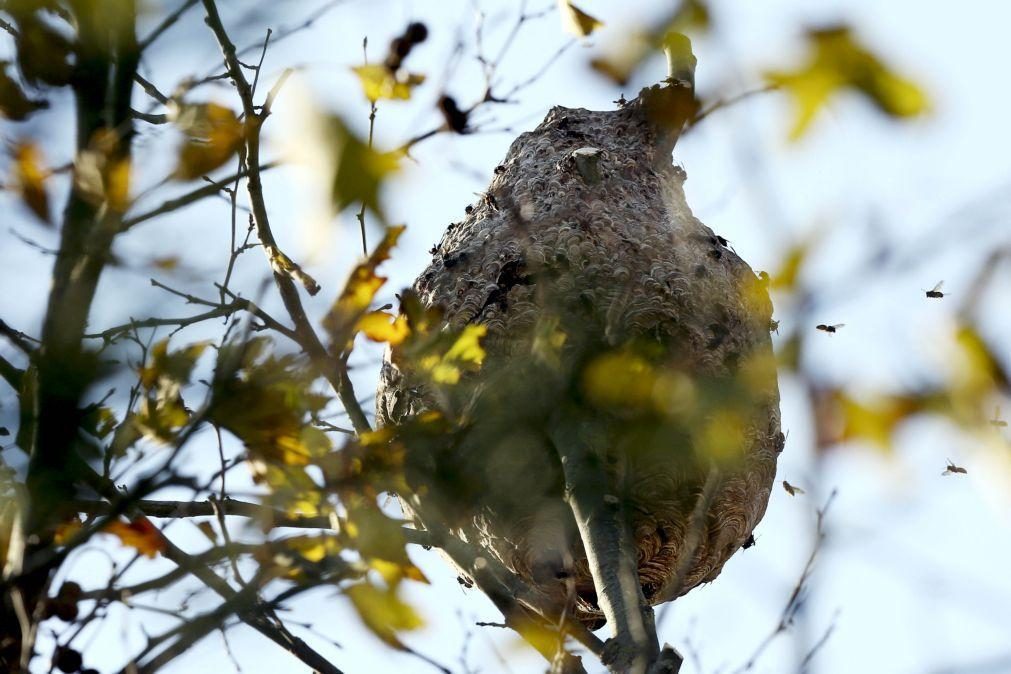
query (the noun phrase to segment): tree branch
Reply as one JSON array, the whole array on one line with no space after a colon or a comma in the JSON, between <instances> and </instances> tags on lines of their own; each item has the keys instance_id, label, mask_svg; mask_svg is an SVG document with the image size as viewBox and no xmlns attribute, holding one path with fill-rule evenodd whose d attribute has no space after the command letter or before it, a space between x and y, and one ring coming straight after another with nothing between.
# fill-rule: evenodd
<instances>
[{"instance_id":1,"label":"tree branch","mask_svg":"<svg viewBox=\"0 0 1011 674\"><path fill-rule=\"evenodd\" d=\"M343 404L356 431L360 433L370 430L371 426L358 404L344 363L331 357L310 324L305 312L296 286L291 276L278 268L277 259L281 253L271 230L262 187L259 163L260 130L270 109L257 113L253 97L253 92L236 54L236 49L224 28L214 0L202 0L206 15L205 21L214 34L221 49L225 66L241 100L246 121L245 146L245 163L247 190L256 231L274 271L275 282L287 310L294 323L300 344L337 393Z\"/></svg>"}]
</instances>

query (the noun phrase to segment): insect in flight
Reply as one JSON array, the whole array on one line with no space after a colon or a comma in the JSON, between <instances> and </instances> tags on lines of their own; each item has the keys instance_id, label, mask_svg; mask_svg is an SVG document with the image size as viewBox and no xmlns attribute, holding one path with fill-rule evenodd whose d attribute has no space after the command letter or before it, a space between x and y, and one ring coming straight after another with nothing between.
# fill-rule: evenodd
<instances>
[{"instance_id":1,"label":"insect in flight","mask_svg":"<svg viewBox=\"0 0 1011 674\"><path fill-rule=\"evenodd\" d=\"M829 325L825 324L817 324L816 329L829 333L836 333L838 329L843 327L846 325L842 323L838 324Z\"/></svg>"},{"instance_id":2,"label":"insect in flight","mask_svg":"<svg viewBox=\"0 0 1011 674\"><path fill-rule=\"evenodd\" d=\"M946 470L941 474L944 475L963 474L967 474L967 470L964 468L956 465L948 458Z\"/></svg>"},{"instance_id":3,"label":"insect in flight","mask_svg":"<svg viewBox=\"0 0 1011 674\"><path fill-rule=\"evenodd\" d=\"M930 290L925 291L926 298L940 298L944 297L946 293L941 291L944 281L940 281Z\"/></svg>"},{"instance_id":4,"label":"insect in flight","mask_svg":"<svg viewBox=\"0 0 1011 674\"><path fill-rule=\"evenodd\" d=\"M805 494L806 492L802 488L792 485L787 481L783 480L782 484L784 488L791 496L795 496L799 494Z\"/></svg>"}]
</instances>

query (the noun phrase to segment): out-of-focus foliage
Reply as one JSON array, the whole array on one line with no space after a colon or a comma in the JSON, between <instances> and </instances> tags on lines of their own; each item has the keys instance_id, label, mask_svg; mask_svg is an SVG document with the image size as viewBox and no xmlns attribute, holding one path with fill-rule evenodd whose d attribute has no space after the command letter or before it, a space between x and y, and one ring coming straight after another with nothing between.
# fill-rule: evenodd
<instances>
[{"instance_id":1,"label":"out-of-focus foliage","mask_svg":"<svg viewBox=\"0 0 1011 674\"><path fill-rule=\"evenodd\" d=\"M795 118L789 134L792 141L801 138L810 127L819 112L839 93L846 90L855 91L871 102L882 112L892 117L901 118L920 116L929 109L928 97L921 87L911 80L896 73L860 42L847 25L808 30L807 39L810 53L806 64L795 70L766 72L766 77L773 84L786 90L794 100Z\"/></svg>"},{"instance_id":2,"label":"out-of-focus foliage","mask_svg":"<svg viewBox=\"0 0 1011 674\"><path fill-rule=\"evenodd\" d=\"M46 173L42 163L41 152L37 146L30 142L17 144L13 151L13 163L12 178L20 193L22 202L41 220L47 224L51 224L49 203L45 183Z\"/></svg>"},{"instance_id":3,"label":"out-of-focus foliage","mask_svg":"<svg viewBox=\"0 0 1011 674\"><path fill-rule=\"evenodd\" d=\"M244 125L230 108L214 103L188 104L173 102L169 107L169 115L174 124L185 136L179 150L178 160L174 175L178 180L192 180L211 172L231 159L242 145L244 138Z\"/></svg>"},{"instance_id":4,"label":"out-of-focus foliage","mask_svg":"<svg viewBox=\"0 0 1011 674\"><path fill-rule=\"evenodd\" d=\"M145 517L139 517L131 521L125 521L117 520L110 523L105 527L104 531L119 538L123 545L133 547L141 554L149 558L154 558L165 549L166 543L159 529L152 524L150 520Z\"/></svg>"},{"instance_id":5,"label":"out-of-focus foliage","mask_svg":"<svg viewBox=\"0 0 1011 674\"><path fill-rule=\"evenodd\" d=\"M347 342L353 335L353 328L364 315L370 306L375 295L387 279L377 274L377 267L390 258L392 250L405 228L401 226L395 226L387 229L385 236L366 261L356 266L337 300L324 320L324 326L331 338L333 349L337 352L344 350Z\"/></svg>"},{"instance_id":6,"label":"out-of-focus foliage","mask_svg":"<svg viewBox=\"0 0 1011 674\"><path fill-rule=\"evenodd\" d=\"M367 99L373 102L383 99L398 100L410 100L413 88L425 82L424 75L413 73L404 73L391 71L386 65L363 65L353 68L362 86L363 92Z\"/></svg>"},{"instance_id":7,"label":"out-of-focus foliage","mask_svg":"<svg viewBox=\"0 0 1011 674\"><path fill-rule=\"evenodd\" d=\"M380 187L385 177L398 169L401 153L395 152L384 152L375 150L348 128L339 116L330 116L328 120L328 128L327 146L331 148L334 154L334 166L332 199L335 210L339 213L352 204L363 204L382 219L384 213L379 200Z\"/></svg>"},{"instance_id":8,"label":"out-of-focus foliage","mask_svg":"<svg viewBox=\"0 0 1011 674\"><path fill-rule=\"evenodd\" d=\"M574 5L571 0L558 0L559 11L563 21L563 25L567 31L579 37L584 37L588 36L596 30L604 25L601 21Z\"/></svg>"}]
</instances>

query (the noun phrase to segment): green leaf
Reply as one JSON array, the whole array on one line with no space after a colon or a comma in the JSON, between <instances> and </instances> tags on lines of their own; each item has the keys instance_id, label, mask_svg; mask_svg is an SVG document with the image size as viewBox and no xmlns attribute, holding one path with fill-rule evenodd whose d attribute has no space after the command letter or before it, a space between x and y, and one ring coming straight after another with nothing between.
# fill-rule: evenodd
<instances>
[{"instance_id":1,"label":"green leaf","mask_svg":"<svg viewBox=\"0 0 1011 674\"><path fill-rule=\"evenodd\" d=\"M395 152L380 152L373 149L347 128L339 117L333 115L329 120L329 145L335 151L332 199L335 210L339 213L352 204L363 204L383 219L384 215L379 200L379 190L384 179L390 174L398 170L401 153Z\"/></svg>"}]
</instances>

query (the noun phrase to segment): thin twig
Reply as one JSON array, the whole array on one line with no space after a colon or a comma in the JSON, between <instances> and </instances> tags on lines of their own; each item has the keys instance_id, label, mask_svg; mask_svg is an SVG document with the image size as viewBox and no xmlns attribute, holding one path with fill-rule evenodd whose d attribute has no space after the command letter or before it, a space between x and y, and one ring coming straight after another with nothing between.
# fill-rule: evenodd
<instances>
[{"instance_id":1,"label":"thin twig","mask_svg":"<svg viewBox=\"0 0 1011 674\"><path fill-rule=\"evenodd\" d=\"M252 89L243 71L234 46L224 28L214 0L202 0L206 14L206 22L218 41L226 68L241 100L247 126L244 142L246 153L247 190L257 233L274 270L274 279L286 309L293 320L300 344L337 393L349 415L355 430L360 433L370 430L371 425L358 404L344 364L330 356L306 316L298 291L291 274L279 268L278 259L288 262L284 267L301 270L281 253L271 230L260 177L259 158L260 129L264 121L264 115L256 112Z\"/></svg>"},{"instance_id":2,"label":"thin twig","mask_svg":"<svg viewBox=\"0 0 1011 674\"><path fill-rule=\"evenodd\" d=\"M180 19L183 14L196 4L199 0L185 0L185 2L177 9L165 17L159 25L155 27L149 35L139 41L138 46L139 51L144 51L167 30L175 24Z\"/></svg>"},{"instance_id":3,"label":"thin twig","mask_svg":"<svg viewBox=\"0 0 1011 674\"><path fill-rule=\"evenodd\" d=\"M217 182L212 182L176 198L168 200L151 210L129 218L125 218L122 223L122 229L125 231L140 223L171 212L178 210L219 192L227 189L226 184L247 175L246 170L242 170ZM259 167L260 173L277 167L279 163L265 163Z\"/></svg>"},{"instance_id":4,"label":"thin twig","mask_svg":"<svg viewBox=\"0 0 1011 674\"><path fill-rule=\"evenodd\" d=\"M771 632L759 645L747 661L732 674L739 674L751 670L769 645L778 636L788 629L801 605L801 598L813 569L817 555L823 544L826 536L824 525L825 517L833 501L837 494L837 490L833 489L823 506L817 512L815 540L810 554L781 614L778 622Z\"/></svg>"}]
</instances>

